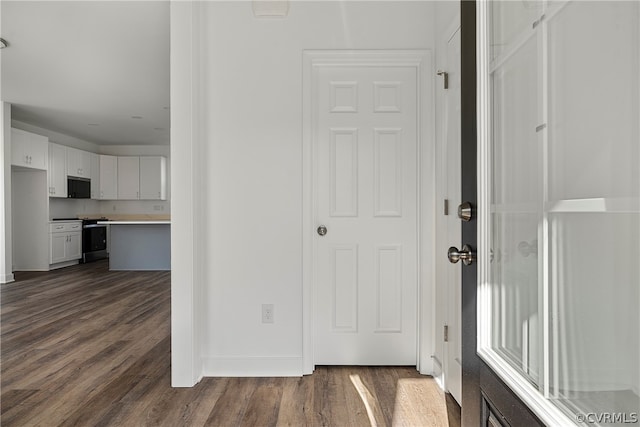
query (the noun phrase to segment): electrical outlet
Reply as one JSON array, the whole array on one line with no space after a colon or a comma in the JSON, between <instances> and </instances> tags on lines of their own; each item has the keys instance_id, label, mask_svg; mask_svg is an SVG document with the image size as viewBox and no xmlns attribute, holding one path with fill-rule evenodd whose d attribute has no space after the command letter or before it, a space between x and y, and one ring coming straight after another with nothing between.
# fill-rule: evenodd
<instances>
[{"instance_id":1,"label":"electrical outlet","mask_svg":"<svg viewBox=\"0 0 640 427\"><path fill-rule=\"evenodd\" d=\"M163 210L163 206L159 205L154 205L153 207L154 211L161 211Z\"/></svg>"},{"instance_id":2,"label":"electrical outlet","mask_svg":"<svg viewBox=\"0 0 640 427\"><path fill-rule=\"evenodd\" d=\"M274 323L274 305L272 304L262 304L262 323Z\"/></svg>"},{"instance_id":3,"label":"electrical outlet","mask_svg":"<svg viewBox=\"0 0 640 427\"><path fill-rule=\"evenodd\" d=\"M113 211L116 211L116 205L113 205Z\"/></svg>"}]
</instances>

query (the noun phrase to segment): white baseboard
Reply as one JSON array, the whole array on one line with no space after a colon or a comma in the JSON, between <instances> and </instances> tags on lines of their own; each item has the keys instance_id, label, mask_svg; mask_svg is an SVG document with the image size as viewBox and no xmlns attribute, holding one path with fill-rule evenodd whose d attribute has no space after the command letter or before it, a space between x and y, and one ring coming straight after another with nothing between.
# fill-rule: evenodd
<instances>
[{"instance_id":1,"label":"white baseboard","mask_svg":"<svg viewBox=\"0 0 640 427\"><path fill-rule=\"evenodd\" d=\"M61 263L52 264L49 266L49 270L53 270L61 268L79 264L79 260L72 260L74 261L59 262Z\"/></svg>"},{"instance_id":2,"label":"white baseboard","mask_svg":"<svg viewBox=\"0 0 640 427\"><path fill-rule=\"evenodd\" d=\"M13 273L9 274L0 275L0 282L1 284L5 284L10 283L15 281L15 278Z\"/></svg>"},{"instance_id":3,"label":"white baseboard","mask_svg":"<svg viewBox=\"0 0 640 427\"><path fill-rule=\"evenodd\" d=\"M231 358L213 357L203 358L203 375L206 377L298 377L303 375L302 364L302 357L235 357Z\"/></svg>"}]
</instances>

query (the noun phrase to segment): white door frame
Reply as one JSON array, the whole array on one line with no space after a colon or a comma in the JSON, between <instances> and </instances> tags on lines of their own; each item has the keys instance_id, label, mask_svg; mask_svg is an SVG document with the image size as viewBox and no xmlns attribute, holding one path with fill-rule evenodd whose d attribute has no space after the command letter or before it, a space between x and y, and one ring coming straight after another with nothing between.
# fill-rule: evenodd
<instances>
[{"instance_id":1,"label":"white door frame","mask_svg":"<svg viewBox=\"0 0 640 427\"><path fill-rule=\"evenodd\" d=\"M313 359L314 330L313 323L313 299L315 259L315 229L318 225L315 216L314 184L317 180L314 168L315 148L317 95L316 88L318 69L324 66L365 67L403 66L416 68L418 95L417 111L418 191L418 245L417 252L418 256L417 345L417 369L424 374L432 374L432 357L434 346L435 304L435 206L436 184L435 164L434 75L431 50L309 50L303 52L303 151L302 163L303 180L302 257L303 313L302 338L303 374L312 374L315 367Z\"/></svg>"}]
</instances>

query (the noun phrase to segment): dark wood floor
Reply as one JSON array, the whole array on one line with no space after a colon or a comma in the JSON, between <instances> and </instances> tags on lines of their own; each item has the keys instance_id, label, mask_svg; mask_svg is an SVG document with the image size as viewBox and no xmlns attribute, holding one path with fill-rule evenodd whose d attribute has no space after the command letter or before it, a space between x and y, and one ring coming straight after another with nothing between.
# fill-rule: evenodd
<instances>
[{"instance_id":1,"label":"dark wood floor","mask_svg":"<svg viewBox=\"0 0 640 427\"><path fill-rule=\"evenodd\" d=\"M170 272L109 272L105 261L44 273L18 273L16 282L0 286L1 310L0 350L1 364L1 425L6 426L72 426L132 426L155 425L178 426L211 426L332 425L337 426L380 425L460 426L459 409L453 400L444 396L431 378L418 375L414 368L318 367L313 375L299 378L206 378L193 388L177 389L170 387Z\"/></svg>"}]
</instances>

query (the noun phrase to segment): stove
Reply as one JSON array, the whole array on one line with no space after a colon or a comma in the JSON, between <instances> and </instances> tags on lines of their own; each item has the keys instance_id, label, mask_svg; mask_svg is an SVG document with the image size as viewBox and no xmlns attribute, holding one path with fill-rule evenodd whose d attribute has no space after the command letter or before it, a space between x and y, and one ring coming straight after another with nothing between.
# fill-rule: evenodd
<instances>
[{"instance_id":1,"label":"stove","mask_svg":"<svg viewBox=\"0 0 640 427\"><path fill-rule=\"evenodd\" d=\"M99 219L86 219L82 220L83 227L82 238L82 250L83 254L82 258L82 262L85 263L102 259L108 258L107 245L107 226L104 224L98 224L99 221L107 220L103 217Z\"/></svg>"}]
</instances>

